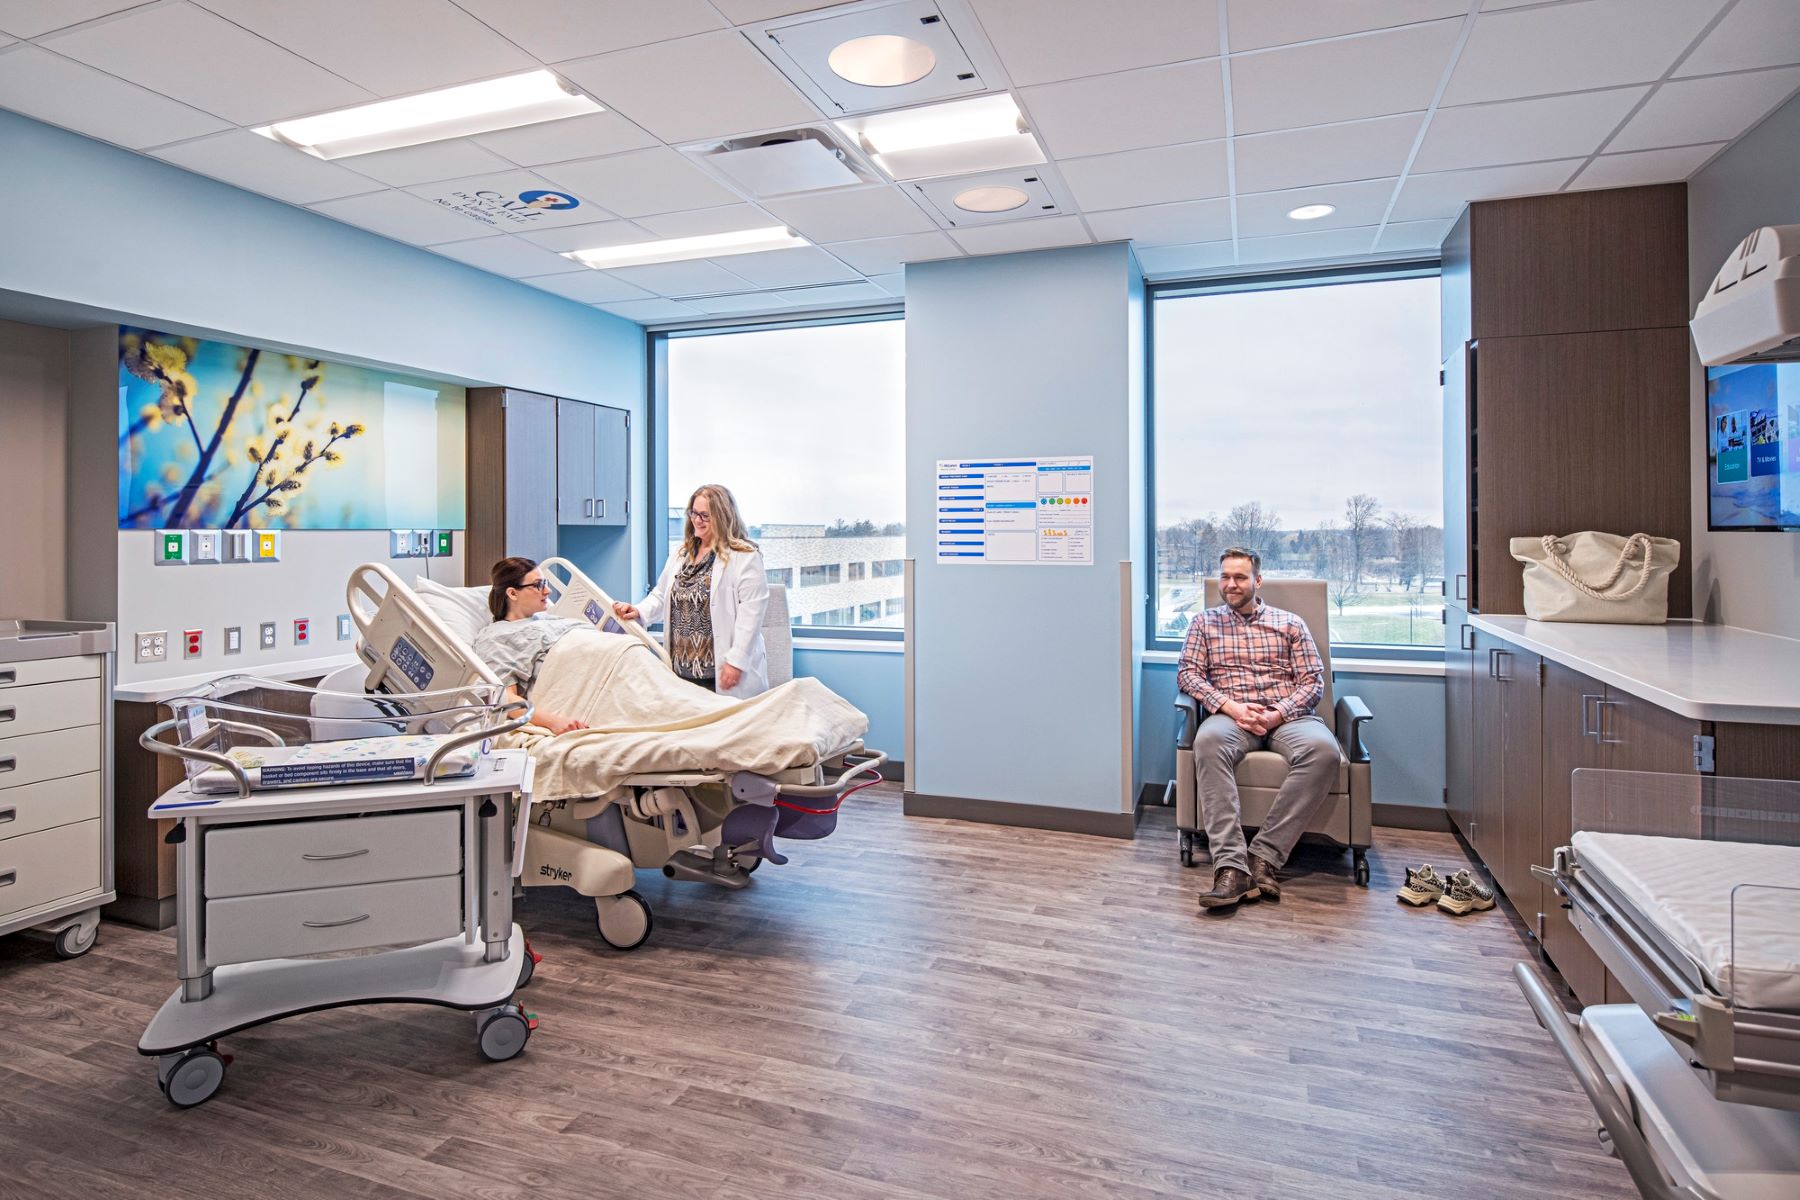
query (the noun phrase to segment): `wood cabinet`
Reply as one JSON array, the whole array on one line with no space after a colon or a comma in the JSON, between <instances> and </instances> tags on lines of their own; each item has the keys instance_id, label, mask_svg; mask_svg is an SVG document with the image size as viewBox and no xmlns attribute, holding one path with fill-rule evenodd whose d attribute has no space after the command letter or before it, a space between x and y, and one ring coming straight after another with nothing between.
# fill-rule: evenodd
<instances>
[{"instance_id":1,"label":"wood cabinet","mask_svg":"<svg viewBox=\"0 0 1800 1200\"><path fill-rule=\"evenodd\" d=\"M1571 780L1576 770L1602 767L1606 755L1594 732L1596 708L1607 697L1607 687L1557 662L1546 661L1542 704L1540 820L1534 863L1548 866L1557 847L1566 845L1573 831L1571 816ZM1604 1002L1604 971L1597 957L1574 929L1557 895L1540 885L1527 904L1524 898L1513 901L1522 918L1537 934L1544 951L1578 997L1588 1004Z\"/></svg>"},{"instance_id":2,"label":"wood cabinet","mask_svg":"<svg viewBox=\"0 0 1800 1200\"><path fill-rule=\"evenodd\" d=\"M600 526L624 526L628 516L628 413L579 401L565 399L557 401L556 486L557 522L563 525Z\"/></svg>"},{"instance_id":3,"label":"wood cabinet","mask_svg":"<svg viewBox=\"0 0 1800 1200\"><path fill-rule=\"evenodd\" d=\"M1445 802L1451 818L1458 828L1467 830L1474 819L1475 756L1473 710L1475 661L1474 630L1468 622L1468 612L1452 604L1446 606L1447 641L1445 655L1446 724L1445 734L1446 774Z\"/></svg>"},{"instance_id":4,"label":"wood cabinet","mask_svg":"<svg viewBox=\"0 0 1800 1200\"><path fill-rule=\"evenodd\" d=\"M1495 882L1524 914L1523 897L1537 886L1529 871L1538 845L1541 741L1540 659L1478 629L1474 635L1472 769L1474 774L1471 819L1464 830L1469 842L1487 866Z\"/></svg>"}]
</instances>

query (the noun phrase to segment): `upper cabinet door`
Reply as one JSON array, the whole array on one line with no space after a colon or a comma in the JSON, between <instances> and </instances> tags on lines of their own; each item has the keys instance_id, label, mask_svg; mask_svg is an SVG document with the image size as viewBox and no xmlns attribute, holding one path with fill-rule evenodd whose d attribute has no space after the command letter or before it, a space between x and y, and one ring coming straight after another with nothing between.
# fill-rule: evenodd
<instances>
[{"instance_id":1,"label":"upper cabinet door","mask_svg":"<svg viewBox=\"0 0 1800 1200\"><path fill-rule=\"evenodd\" d=\"M625 411L597 406L594 410L594 478L593 491L595 524L621 527L627 524L629 487L629 417Z\"/></svg>"},{"instance_id":2,"label":"upper cabinet door","mask_svg":"<svg viewBox=\"0 0 1800 1200\"><path fill-rule=\"evenodd\" d=\"M562 525L594 525L595 471L595 406L582 402L563 399L558 401L557 460L557 505L558 523Z\"/></svg>"},{"instance_id":3,"label":"upper cabinet door","mask_svg":"<svg viewBox=\"0 0 1800 1200\"><path fill-rule=\"evenodd\" d=\"M1459 343L1442 365L1443 496L1445 517L1443 531L1443 582L1446 596L1454 608L1471 609L1469 536L1471 500L1470 481L1473 464L1470 441L1469 360L1475 349Z\"/></svg>"}]
</instances>

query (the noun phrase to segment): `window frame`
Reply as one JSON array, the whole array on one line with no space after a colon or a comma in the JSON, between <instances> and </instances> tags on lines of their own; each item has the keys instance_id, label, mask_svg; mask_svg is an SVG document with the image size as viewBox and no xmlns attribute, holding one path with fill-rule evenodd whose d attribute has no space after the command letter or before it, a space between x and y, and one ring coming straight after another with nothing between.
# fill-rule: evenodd
<instances>
[{"instance_id":1,"label":"window frame","mask_svg":"<svg viewBox=\"0 0 1800 1200\"><path fill-rule=\"evenodd\" d=\"M1143 308L1145 471L1146 512L1144 552L1149 582L1144 601L1144 651L1180 653L1186 640L1158 636L1157 612L1159 581L1157 549L1155 313L1157 301L1187 297L1292 289L1442 276L1442 261L1434 256L1373 263L1147 283ZM1331 644L1329 650L1335 669L1351 669L1357 661L1378 660L1414 662L1442 662L1445 658L1444 646L1429 646L1347 642Z\"/></svg>"}]
</instances>

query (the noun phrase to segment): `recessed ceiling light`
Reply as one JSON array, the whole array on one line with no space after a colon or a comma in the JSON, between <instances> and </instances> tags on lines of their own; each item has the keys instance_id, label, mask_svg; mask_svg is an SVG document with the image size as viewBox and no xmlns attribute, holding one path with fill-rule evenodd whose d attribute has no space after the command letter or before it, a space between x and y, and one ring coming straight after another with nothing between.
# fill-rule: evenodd
<instances>
[{"instance_id":1,"label":"recessed ceiling light","mask_svg":"<svg viewBox=\"0 0 1800 1200\"><path fill-rule=\"evenodd\" d=\"M253 131L326 160L512 128L540 122L605 111L596 101L567 87L555 74L542 70L377 102L258 127Z\"/></svg>"},{"instance_id":2,"label":"recessed ceiling light","mask_svg":"<svg viewBox=\"0 0 1800 1200\"><path fill-rule=\"evenodd\" d=\"M1310 204L1293 209L1286 214L1289 218L1300 221L1308 221L1322 218L1331 214L1336 211L1335 205L1327 204Z\"/></svg>"},{"instance_id":3,"label":"recessed ceiling light","mask_svg":"<svg viewBox=\"0 0 1800 1200\"><path fill-rule=\"evenodd\" d=\"M903 36L883 34L855 38L840 44L828 56L828 65L835 74L851 83L871 87L895 87L915 83L929 75L936 65L936 56L930 48L921 42Z\"/></svg>"},{"instance_id":4,"label":"recessed ceiling light","mask_svg":"<svg viewBox=\"0 0 1800 1200\"><path fill-rule=\"evenodd\" d=\"M1008 93L840 120L838 126L856 138L882 170L897 180L1004 170L1044 163L1045 157L1034 136L1024 128L1018 106Z\"/></svg>"},{"instance_id":5,"label":"recessed ceiling light","mask_svg":"<svg viewBox=\"0 0 1800 1200\"><path fill-rule=\"evenodd\" d=\"M954 204L962 210L977 213L996 213L1014 210L1029 202L1031 196L1023 190L1008 186L982 186L969 189L959 193L954 197Z\"/></svg>"},{"instance_id":6,"label":"recessed ceiling light","mask_svg":"<svg viewBox=\"0 0 1800 1200\"><path fill-rule=\"evenodd\" d=\"M597 270L664 263L808 246L809 242L783 225L728 233L618 245L565 252L565 256Z\"/></svg>"}]
</instances>

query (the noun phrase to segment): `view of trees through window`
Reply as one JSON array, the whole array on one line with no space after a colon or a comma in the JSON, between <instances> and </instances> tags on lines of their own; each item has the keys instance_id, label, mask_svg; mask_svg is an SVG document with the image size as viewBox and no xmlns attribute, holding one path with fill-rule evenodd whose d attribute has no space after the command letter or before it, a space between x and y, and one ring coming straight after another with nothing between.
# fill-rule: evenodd
<instances>
[{"instance_id":1,"label":"view of trees through window","mask_svg":"<svg viewBox=\"0 0 1800 1200\"><path fill-rule=\"evenodd\" d=\"M1166 297L1155 301L1156 637L1179 641L1204 603L1204 585L1224 548L1243 545L1262 554L1264 578L1317 578L1326 581L1333 643L1442 646L1442 500L1438 280L1424 277Z\"/></svg>"}]
</instances>

